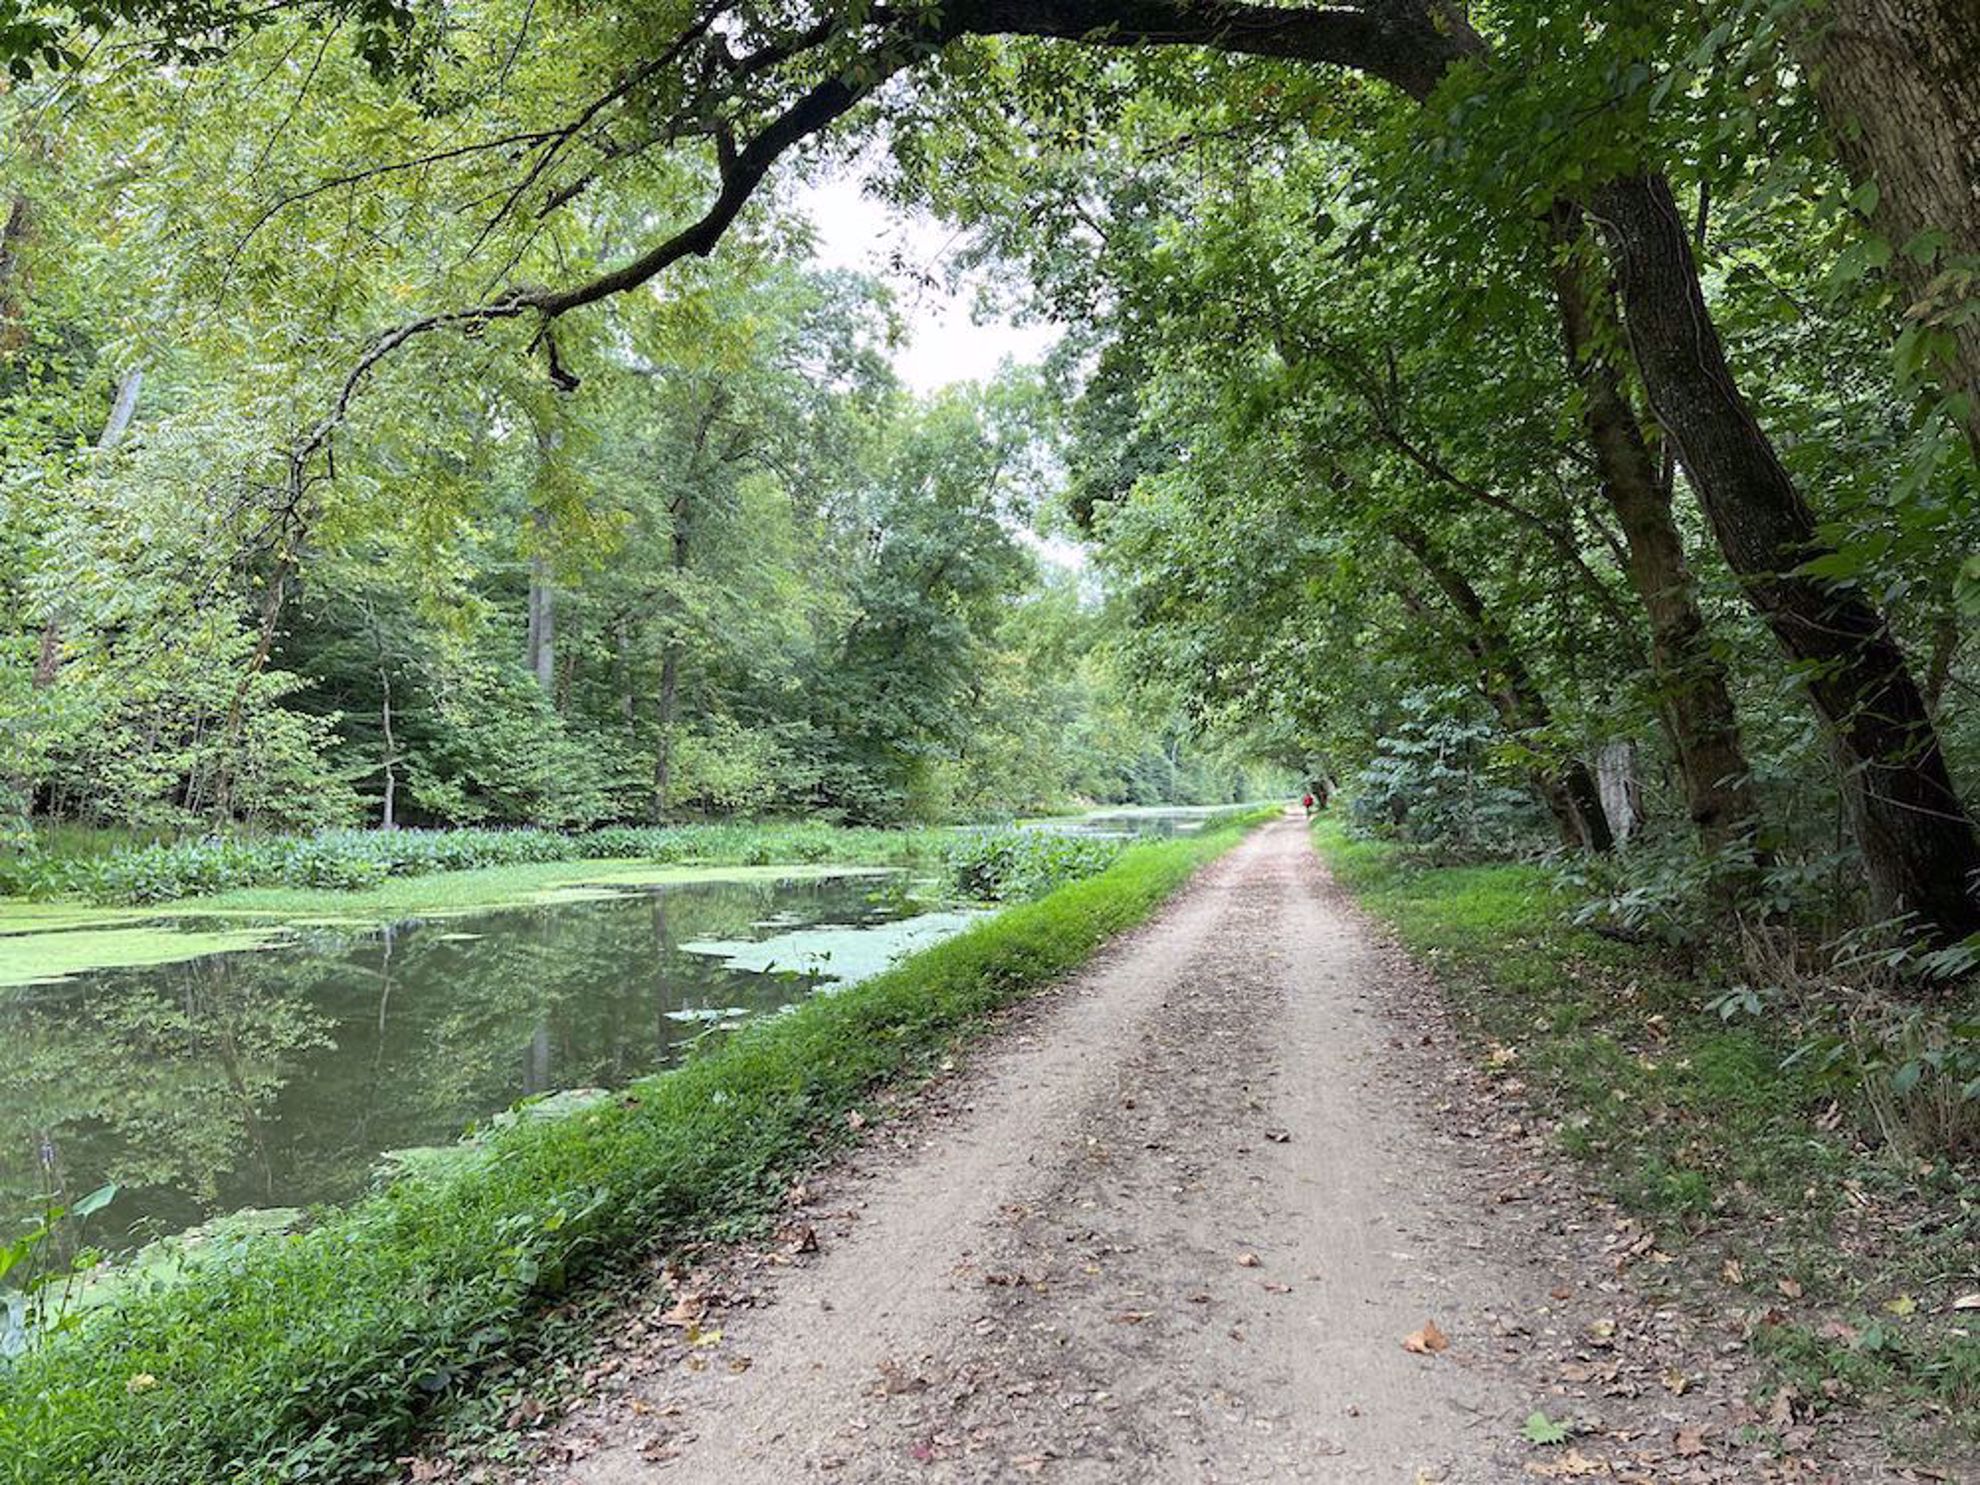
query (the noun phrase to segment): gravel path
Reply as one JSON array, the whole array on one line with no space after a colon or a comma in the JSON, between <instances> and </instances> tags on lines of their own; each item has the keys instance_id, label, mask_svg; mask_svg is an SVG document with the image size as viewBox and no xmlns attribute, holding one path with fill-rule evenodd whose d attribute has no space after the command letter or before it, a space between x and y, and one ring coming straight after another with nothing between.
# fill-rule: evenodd
<instances>
[{"instance_id":1,"label":"gravel path","mask_svg":"<svg viewBox=\"0 0 1980 1485\"><path fill-rule=\"evenodd\" d=\"M1210 869L1157 923L1104 956L1046 1016L981 1066L971 1108L877 1187L844 1238L779 1280L774 1305L723 1320L722 1351L751 1363L672 1373L618 1405L684 1422L687 1435L658 1462L644 1427L567 1466L569 1482L1017 1480L1481 1480L1479 1420L1501 1415L1461 1356L1469 1338L1457 1317L1507 1281L1437 1215L1445 1172L1423 1157L1384 1070L1383 1034L1355 989L1371 970L1370 945L1321 895L1321 876L1300 828L1289 821L1263 830ZM1432 1317L1452 1338L1451 1352L1417 1356L1400 1343Z\"/></svg>"},{"instance_id":2,"label":"gravel path","mask_svg":"<svg viewBox=\"0 0 1980 1485\"><path fill-rule=\"evenodd\" d=\"M1291 819L1266 827L1209 869L1159 916L972 1051L970 1068L878 1130L862 1154L809 1184L780 1249L722 1257L672 1285L690 1292L690 1313L638 1315L588 1401L533 1430L541 1461L527 1479L569 1485L947 1482L1482 1482L1577 1476L1646 1481L1886 1479L1881 1469L1781 1462L1739 1444L1747 1384L1676 1311L1629 1299L1616 1276L1650 1245L1626 1222L1554 1187L1536 1135L1472 1110L1433 989L1363 927ZM1582 1448L1540 1448L1519 1438L1522 1421L1539 1408L1580 1421ZM1528 1184L1506 1188L1508 1151Z\"/></svg>"}]
</instances>

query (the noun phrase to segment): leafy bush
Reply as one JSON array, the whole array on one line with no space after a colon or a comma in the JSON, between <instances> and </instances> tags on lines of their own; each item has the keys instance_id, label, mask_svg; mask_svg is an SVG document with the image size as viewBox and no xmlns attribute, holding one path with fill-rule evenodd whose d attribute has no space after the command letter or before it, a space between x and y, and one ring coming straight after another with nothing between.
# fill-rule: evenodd
<instances>
[{"instance_id":1,"label":"leafy bush","mask_svg":"<svg viewBox=\"0 0 1980 1485\"><path fill-rule=\"evenodd\" d=\"M1403 698L1403 717L1377 741L1374 757L1350 780L1346 793L1349 817L1360 833L1454 851L1468 858L1516 854L1544 839L1543 815L1520 774L1520 763L1504 735L1477 713L1476 704L1460 693L1422 692Z\"/></svg>"},{"instance_id":2,"label":"leafy bush","mask_svg":"<svg viewBox=\"0 0 1980 1485\"><path fill-rule=\"evenodd\" d=\"M1104 939L1143 919L1197 867L1238 838L1237 828L1125 850L1109 872L1003 913L865 983L743 1028L721 1050L562 1118L519 1120L487 1137L486 1157L401 1180L304 1233L249 1241L218 1262L148 1286L135 1283L69 1330L46 1338L0 1378L0 1474L16 1485L160 1485L370 1478L394 1472L391 1460L435 1402L470 1391L490 1364L524 1346L559 1299L587 1277L661 1246L747 1231L770 1214L795 1173L848 1127L844 1116L882 1083L934 1057L988 1011L1074 968Z\"/></svg>"},{"instance_id":3,"label":"leafy bush","mask_svg":"<svg viewBox=\"0 0 1980 1485\"><path fill-rule=\"evenodd\" d=\"M1085 836L1046 829L1003 828L962 832L946 852L946 865L952 886L964 896L988 900L1019 901L1039 897L1059 886L1103 871L1119 857L1124 843L1116 838Z\"/></svg>"}]
</instances>

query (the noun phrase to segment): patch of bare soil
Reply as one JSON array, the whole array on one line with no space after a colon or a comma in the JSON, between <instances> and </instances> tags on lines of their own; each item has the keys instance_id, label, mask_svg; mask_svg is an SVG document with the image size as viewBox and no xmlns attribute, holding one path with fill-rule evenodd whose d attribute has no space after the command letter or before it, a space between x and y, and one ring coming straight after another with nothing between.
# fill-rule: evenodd
<instances>
[{"instance_id":1,"label":"patch of bare soil","mask_svg":"<svg viewBox=\"0 0 1980 1485\"><path fill-rule=\"evenodd\" d=\"M1922 1478L1881 1457L1874 1437L1823 1435L1791 1394L1751 1403L1753 1380L1737 1333L1660 1291L1655 1239L1580 1191L1498 1088L1490 1092L1459 1051L1432 983L1374 935L1329 881L1295 821L1263 829L1063 989L1031 1003L957 1072L875 1122L863 1151L796 1191L777 1246L691 1256L627 1311L582 1399L560 1417L512 1419L537 1462L504 1478L569 1485L633 1482L1320 1481L1863 1481ZM471 1461L434 1459L413 1466L417 1479L491 1477Z\"/></svg>"}]
</instances>

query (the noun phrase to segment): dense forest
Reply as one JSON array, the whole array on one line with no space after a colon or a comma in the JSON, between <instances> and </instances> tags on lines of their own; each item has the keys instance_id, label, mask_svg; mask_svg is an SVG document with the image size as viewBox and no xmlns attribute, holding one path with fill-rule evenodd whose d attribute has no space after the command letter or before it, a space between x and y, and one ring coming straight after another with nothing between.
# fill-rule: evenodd
<instances>
[{"instance_id":1,"label":"dense forest","mask_svg":"<svg viewBox=\"0 0 1980 1485\"><path fill-rule=\"evenodd\" d=\"M586 822L793 809L871 822L1006 813L1072 799L1224 798L1243 789L1238 756L1299 766L1368 828L1457 852L1562 851L1622 932L1700 935L1725 912L1798 943L1916 943L1928 975L1962 974L1980 918L1972 810L1976 492L1975 87L1980 40L1958 0L1717 0L1609 5L1372 0L1358 7L986 0L910 6L658 5L622 14L529 4L233 6L8 7L3 335L7 774L14 815L181 829L346 822ZM877 193L954 221L1013 306L1066 327L1048 366L917 400L887 370L893 310L874 281L810 268L797 187L853 161ZM1034 528L1075 530L1095 559L1084 576L1039 560Z\"/></svg>"},{"instance_id":2,"label":"dense forest","mask_svg":"<svg viewBox=\"0 0 1980 1485\"><path fill-rule=\"evenodd\" d=\"M1239 753L1193 736L1175 694L1125 682L1114 618L1072 568L1039 553L1057 462L1057 417L1032 373L916 398L900 386L886 358L901 321L877 281L809 267L803 220L767 212L752 242L714 259L672 294L619 301L583 337L559 337L551 379L484 337L413 347L350 401L357 423L300 460L279 452L336 365L395 304L486 271L483 254L516 246L458 214L425 171L383 170L365 222L325 218L321 151L376 152L396 130L459 130L415 98L387 99L331 33L314 36L307 78L288 38L253 36L277 77L348 90L333 115L304 120L293 88L220 86L129 67L85 90L65 71L9 92L4 321L6 796L16 834L38 818L170 835L233 826L292 831L355 823L552 825L797 811L866 823L993 817L1086 801L1226 801L1251 788ZM543 248L559 257L608 255L647 209L632 202ZM693 163L675 161L673 190L694 189Z\"/></svg>"}]
</instances>

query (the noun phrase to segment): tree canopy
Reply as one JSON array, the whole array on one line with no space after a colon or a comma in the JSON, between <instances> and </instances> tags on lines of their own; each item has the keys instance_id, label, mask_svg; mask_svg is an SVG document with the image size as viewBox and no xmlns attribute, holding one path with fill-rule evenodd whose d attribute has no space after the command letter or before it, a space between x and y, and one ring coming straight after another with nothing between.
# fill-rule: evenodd
<instances>
[{"instance_id":1,"label":"tree canopy","mask_svg":"<svg viewBox=\"0 0 1980 1485\"><path fill-rule=\"evenodd\" d=\"M1672 891L1840 924L1884 923L1948 952L1980 929L1969 783L1980 757L1961 710L1976 589L1976 37L1957 0L1665 0L1246 4L1207 0L951 0L937 5L664 4L626 13L526 4L234 6L132 3L8 8L0 439L7 447L10 766L19 808L151 820L245 816L585 820L692 809L820 808L877 820L1135 793L1151 758L1265 757L1342 785L1379 828L1594 855L1620 904ZM1066 329L1043 374L913 399L885 369L895 312L877 284L811 268L796 187L856 161L875 192L951 219L1011 302ZM1026 531L1061 522L1090 546L1093 574L1042 569Z\"/></svg>"}]
</instances>

